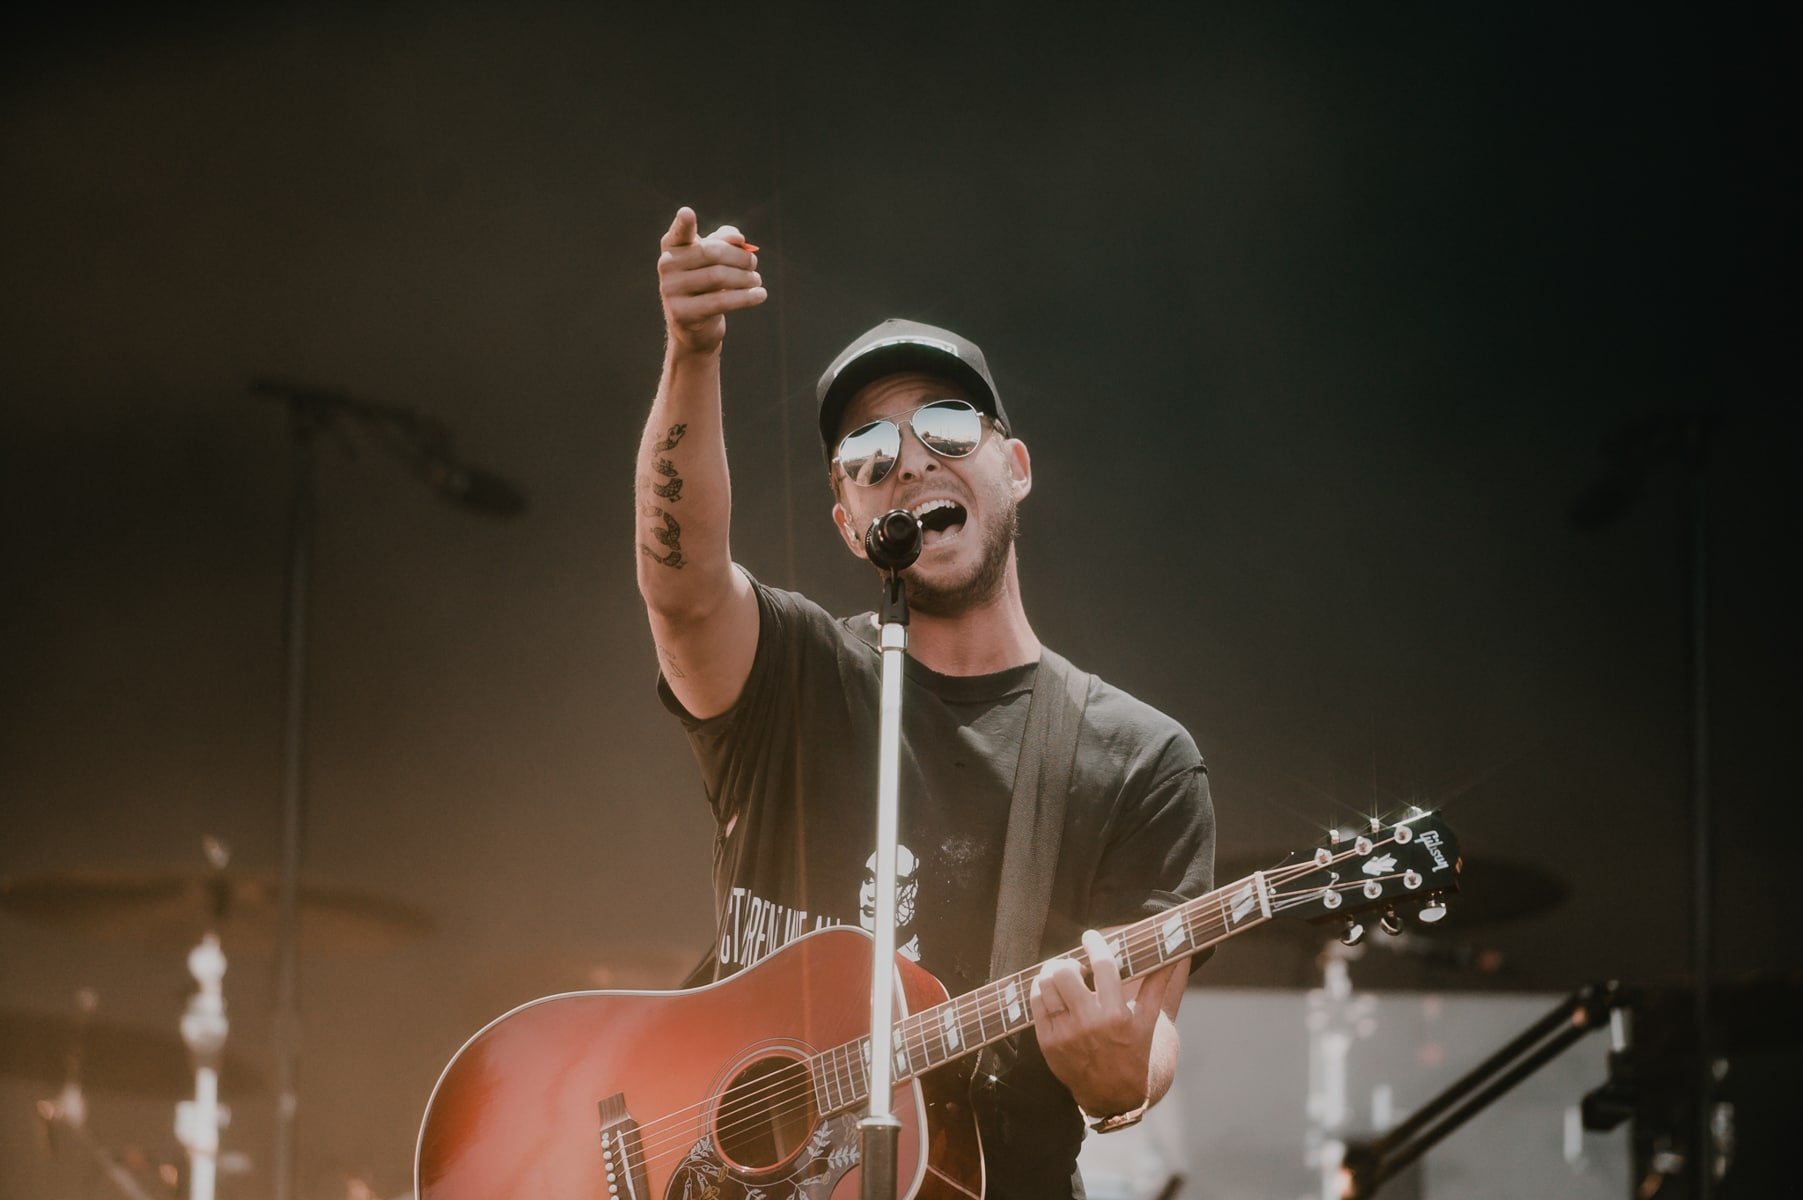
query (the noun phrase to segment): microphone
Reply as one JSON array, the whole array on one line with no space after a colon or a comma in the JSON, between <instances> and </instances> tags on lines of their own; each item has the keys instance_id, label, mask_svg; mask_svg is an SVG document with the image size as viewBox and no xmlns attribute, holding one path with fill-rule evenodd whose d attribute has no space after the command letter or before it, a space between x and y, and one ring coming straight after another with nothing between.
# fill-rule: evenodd
<instances>
[{"instance_id":1,"label":"microphone","mask_svg":"<svg viewBox=\"0 0 1803 1200\"><path fill-rule=\"evenodd\" d=\"M527 495L518 484L462 461L456 452L451 431L442 421L409 408L361 399L343 390L269 377L257 377L248 386L253 395L283 400L309 416L320 427L342 413L375 432L383 447L407 462L421 480L449 501L472 512L489 517L510 518L522 514L527 506Z\"/></svg>"},{"instance_id":2,"label":"microphone","mask_svg":"<svg viewBox=\"0 0 1803 1200\"><path fill-rule=\"evenodd\" d=\"M1601 529L1631 509L1643 493L1646 473L1644 464L1615 463L1574 498L1567 509L1568 521L1577 529L1589 531Z\"/></svg>"},{"instance_id":3,"label":"microphone","mask_svg":"<svg viewBox=\"0 0 1803 1200\"><path fill-rule=\"evenodd\" d=\"M447 459L430 458L423 463L421 473L428 485L453 503L477 513L491 517L508 518L521 514L527 506L526 496L522 489L505 478L479 468Z\"/></svg>"},{"instance_id":4,"label":"microphone","mask_svg":"<svg viewBox=\"0 0 1803 1200\"><path fill-rule=\"evenodd\" d=\"M1631 424L1610 437L1599 449L1606 463L1603 472L1572 500L1567 509L1568 521L1579 530L1594 531L1610 523L1629 511L1640 499L1653 467L1662 459L1679 457L1692 473L1703 471L1711 435L1726 422L1720 415L1698 409L1660 413Z\"/></svg>"},{"instance_id":5,"label":"microphone","mask_svg":"<svg viewBox=\"0 0 1803 1200\"><path fill-rule=\"evenodd\" d=\"M356 401L344 390L271 377L259 376L250 381L249 391L254 395L277 399L329 405L341 404L360 407L363 402Z\"/></svg>"},{"instance_id":6,"label":"microphone","mask_svg":"<svg viewBox=\"0 0 1803 1200\"><path fill-rule=\"evenodd\" d=\"M913 564L921 554L923 531L920 521L905 509L894 509L880 516L872 522L864 538L864 543L868 559L881 570L898 572Z\"/></svg>"}]
</instances>

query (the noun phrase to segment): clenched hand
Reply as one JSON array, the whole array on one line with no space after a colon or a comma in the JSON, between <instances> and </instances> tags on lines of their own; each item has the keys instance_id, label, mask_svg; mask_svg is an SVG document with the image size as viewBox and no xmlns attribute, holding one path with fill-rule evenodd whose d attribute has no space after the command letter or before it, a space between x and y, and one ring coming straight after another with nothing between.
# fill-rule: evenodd
<instances>
[{"instance_id":1,"label":"clenched hand","mask_svg":"<svg viewBox=\"0 0 1803 1200\"><path fill-rule=\"evenodd\" d=\"M697 216L692 208L681 207L661 241L658 271L667 329L674 348L702 354L716 352L725 338L726 313L762 304L768 294L756 269L757 260L738 228L724 225L705 237L699 237Z\"/></svg>"}]
</instances>

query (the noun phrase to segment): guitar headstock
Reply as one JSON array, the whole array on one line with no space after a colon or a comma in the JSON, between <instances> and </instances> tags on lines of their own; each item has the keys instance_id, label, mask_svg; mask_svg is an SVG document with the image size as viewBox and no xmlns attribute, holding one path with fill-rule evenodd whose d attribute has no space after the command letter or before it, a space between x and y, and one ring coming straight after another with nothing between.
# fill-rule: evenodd
<instances>
[{"instance_id":1,"label":"guitar headstock","mask_svg":"<svg viewBox=\"0 0 1803 1200\"><path fill-rule=\"evenodd\" d=\"M1444 896L1457 891L1461 860L1456 838L1436 814L1424 813L1348 836L1337 834L1324 845L1293 853L1280 864L1263 872L1274 918L1297 919L1316 924L1347 923L1349 941L1356 941L1362 930L1357 917L1378 912L1388 933L1401 932L1400 916L1406 909L1419 909L1418 920L1432 924L1445 915Z\"/></svg>"}]
</instances>

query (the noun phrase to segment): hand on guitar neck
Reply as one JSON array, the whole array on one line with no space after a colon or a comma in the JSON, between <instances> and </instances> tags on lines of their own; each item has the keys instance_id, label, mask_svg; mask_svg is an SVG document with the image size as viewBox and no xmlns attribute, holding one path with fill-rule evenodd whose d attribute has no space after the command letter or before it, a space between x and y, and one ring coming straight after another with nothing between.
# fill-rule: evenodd
<instances>
[{"instance_id":1,"label":"hand on guitar neck","mask_svg":"<svg viewBox=\"0 0 1803 1200\"><path fill-rule=\"evenodd\" d=\"M1089 931L1082 940L1091 964L1087 980L1082 965L1069 957L1044 963L1030 990L1030 1005L1036 1021L1037 1039L1047 1064L1087 1115L1103 1117L1126 1113L1158 1101L1171 1085L1178 1054L1178 1034L1174 1023L1187 979L1188 960L1177 961L1135 980L1123 981L1108 939L1101 932Z\"/></svg>"}]
</instances>

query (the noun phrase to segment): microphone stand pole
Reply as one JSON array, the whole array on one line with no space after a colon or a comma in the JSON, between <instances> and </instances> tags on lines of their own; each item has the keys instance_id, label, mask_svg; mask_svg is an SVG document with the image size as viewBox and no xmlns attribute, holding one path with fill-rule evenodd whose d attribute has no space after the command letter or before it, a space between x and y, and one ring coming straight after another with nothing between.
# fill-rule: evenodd
<instances>
[{"instance_id":1,"label":"microphone stand pole","mask_svg":"<svg viewBox=\"0 0 1803 1200\"><path fill-rule=\"evenodd\" d=\"M1338 1195L1347 1200L1369 1200L1384 1182L1403 1170L1482 1109L1591 1031L1602 1027L1625 1002L1617 985L1611 982L1582 986L1527 1029L1382 1136L1346 1147L1338 1172Z\"/></svg>"},{"instance_id":2,"label":"microphone stand pole","mask_svg":"<svg viewBox=\"0 0 1803 1200\"><path fill-rule=\"evenodd\" d=\"M1688 806L1691 824L1692 908L1691 966L1695 985L1691 1017L1696 1055L1692 1068L1690 1127L1684 1140L1689 1148L1680 1170L1692 1180L1694 1200L1710 1200L1728 1168L1733 1138L1733 1108L1715 1101L1717 1070L1727 1070L1726 1060L1718 1061L1711 1009L1715 950L1715 823L1710 792L1708 479L1710 440L1724 418L1705 407L1641 421L1617 433L1603 449L1612 461L1609 471L1578 498L1570 512L1574 525L1593 529L1610 522L1631 506L1641 491L1652 464L1662 457L1678 457L1687 475L1686 625L1690 731Z\"/></svg>"},{"instance_id":3,"label":"microphone stand pole","mask_svg":"<svg viewBox=\"0 0 1803 1200\"><path fill-rule=\"evenodd\" d=\"M289 557L285 619L285 704L275 1036L277 1056L277 1126L272 1179L274 1200L291 1200L295 1183L295 1129L298 1103L296 1069L298 1042L298 899L304 847L306 795L304 771L306 729L308 608L317 480L315 438L331 418L328 407L317 398L287 395L296 460L295 484L288 540Z\"/></svg>"},{"instance_id":4,"label":"microphone stand pole","mask_svg":"<svg viewBox=\"0 0 1803 1200\"><path fill-rule=\"evenodd\" d=\"M1691 748L1689 794L1692 823L1694 914L1692 952L1695 981L1693 1013L1697 1051L1694 1082L1696 1108L1690 1138L1696 1148L1693 1156L1696 1200L1710 1200L1726 1167L1732 1137L1731 1108L1718 1109L1715 1096L1717 1060L1712 1015L1715 887L1714 876L1714 834L1709 775L1709 668L1708 477L1709 425L1706 413L1693 414L1682 428L1682 457L1689 474L1689 624Z\"/></svg>"},{"instance_id":5,"label":"microphone stand pole","mask_svg":"<svg viewBox=\"0 0 1803 1200\"><path fill-rule=\"evenodd\" d=\"M893 1023L897 846L899 815L899 771L903 673L907 636L908 610L900 572L919 555L920 523L904 510L895 510L874 522L864 542L873 562L885 571L883 607L879 616L882 659L872 975L870 993L871 1029L869 1063L868 1115L860 1121L860 1200L895 1200L897 1193L897 1151L901 1121L893 1113Z\"/></svg>"}]
</instances>

